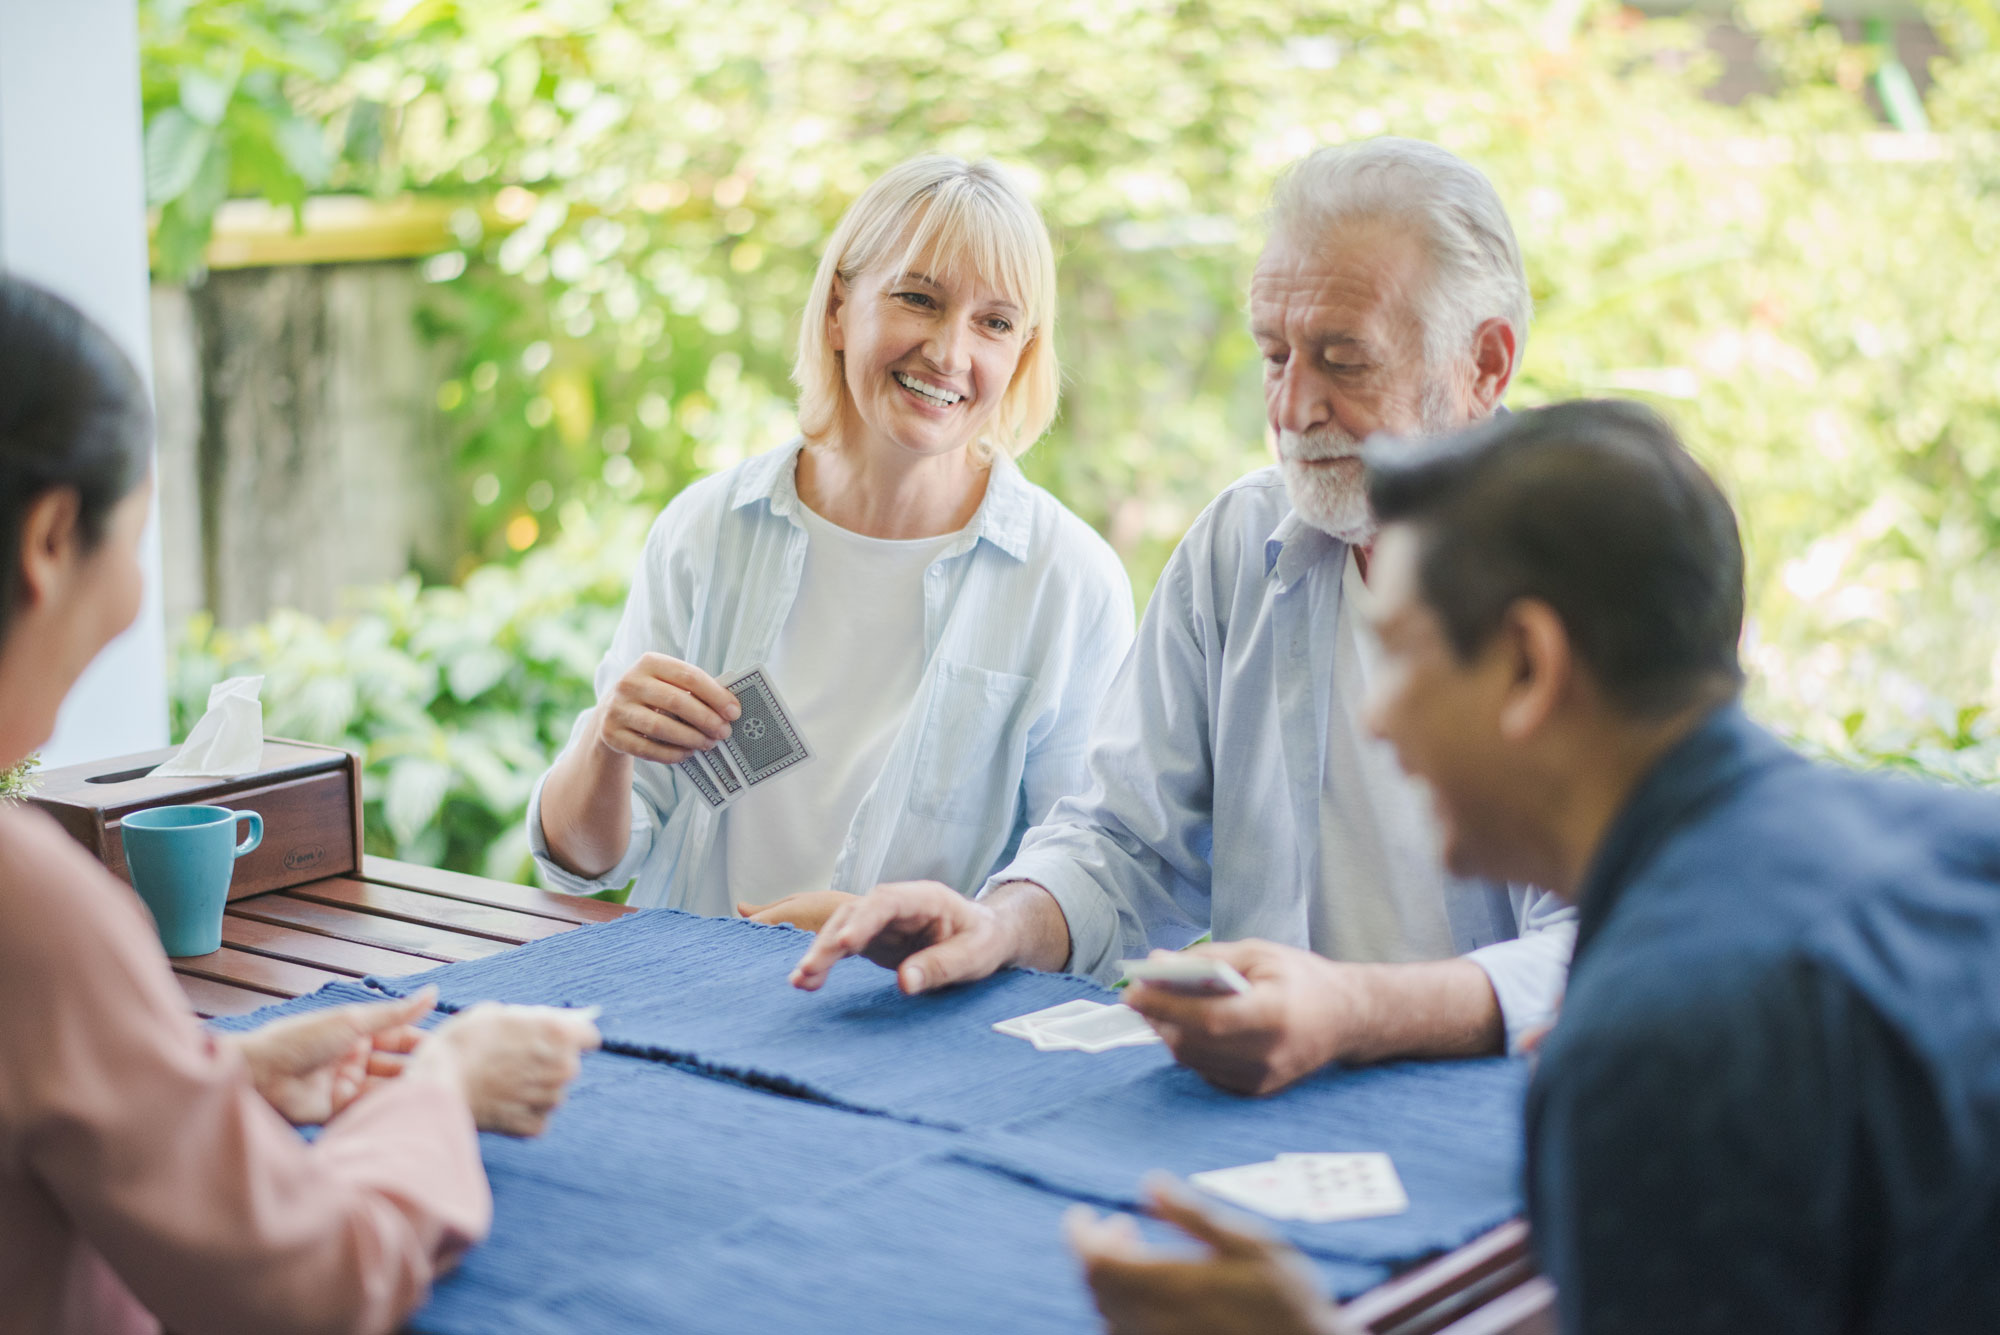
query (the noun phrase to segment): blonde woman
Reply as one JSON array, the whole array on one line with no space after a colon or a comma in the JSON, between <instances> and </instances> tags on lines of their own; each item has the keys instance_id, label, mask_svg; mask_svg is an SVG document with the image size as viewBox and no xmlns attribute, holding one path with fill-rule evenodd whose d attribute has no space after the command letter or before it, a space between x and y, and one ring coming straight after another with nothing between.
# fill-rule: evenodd
<instances>
[{"instance_id":1,"label":"blonde woman","mask_svg":"<svg viewBox=\"0 0 2000 1335\"><path fill-rule=\"evenodd\" d=\"M529 803L529 839L549 884L581 894L636 881L629 902L818 927L844 897L886 880L935 879L969 894L1009 859L1021 836L1058 798L1081 789L1091 718L1134 633L1130 585L1109 546L1013 463L1047 428L1057 404L1054 259L1047 231L1033 206L995 165L934 156L908 161L877 180L848 210L824 254L804 313L795 372L801 438L686 489L655 522L617 633L597 673L597 698ZM762 663L817 757L713 812L676 763L725 739L739 707L720 679Z\"/></svg>"}]
</instances>

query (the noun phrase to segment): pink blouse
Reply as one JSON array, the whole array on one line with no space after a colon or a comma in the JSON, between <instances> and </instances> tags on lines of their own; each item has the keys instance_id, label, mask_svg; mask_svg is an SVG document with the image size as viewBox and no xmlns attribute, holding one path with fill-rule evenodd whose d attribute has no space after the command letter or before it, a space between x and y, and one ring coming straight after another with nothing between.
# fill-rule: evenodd
<instances>
[{"instance_id":1,"label":"pink blouse","mask_svg":"<svg viewBox=\"0 0 2000 1335\"><path fill-rule=\"evenodd\" d=\"M42 814L0 803L0 1335L18 1332L156 1332L162 1321L179 1335L213 1332L377 1332L391 1330L425 1298L433 1277L490 1227L491 1202L471 1117L460 1090L418 1075L398 1078L361 1097L308 1146L254 1090L241 1057L202 1029L175 983L147 912L135 896Z\"/></svg>"}]
</instances>

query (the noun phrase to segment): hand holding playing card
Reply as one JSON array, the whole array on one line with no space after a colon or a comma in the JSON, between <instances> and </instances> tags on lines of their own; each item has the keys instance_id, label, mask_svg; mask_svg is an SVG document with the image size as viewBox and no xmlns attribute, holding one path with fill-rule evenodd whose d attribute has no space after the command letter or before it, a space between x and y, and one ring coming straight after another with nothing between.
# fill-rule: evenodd
<instances>
[{"instance_id":1,"label":"hand holding playing card","mask_svg":"<svg viewBox=\"0 0 2000 1335\"><path fill-rule=\"evenodd\" d=\"M695 753L711 750L731 736L730 722L741 716L739 701L702 669L663 654L648 652L620 677L597 709L596 742L613 753L666 764L680 763Z\"/></svg>"},{"instance_id":2,"label":"hand holding playing card","mask_svg":"<svg viewBox=\"0 0 2000 1335\"><path fill-rule=\"evenodd\" d=\"M1311 1265L1293 1249L1254 1226L1231 1222L1201 1205L1169 1179L1155 1178L1147 1182L1148 1210L1207 1245L1206 1255L1189 1256L1152 1249L1142 1242L1129 1216L1101 1219L1087 1206L1074 1206L1065 1217L1065 1234L1084 1266L1086 1278L1110 1335L1352 1335L1353 1330L1319 1291Z\"/></svg>"},{"instance_id":3,"label":"hand holding playing card","mask_svg":"<svg viewBox=\"0 0 2000 1335\"><path fill-rule=\"evenodd\" d=\"M1269 1095L1342 1055L1347 1034L1359 1027L1354 989L1345 986L1344 972L1361 966L1344 965L1303 950L1255 940L1201 945L1186 953L1211 955L1232 965L1251 986L1246 994L1209 997L1184 996L1136 981L1126 990L1125 1002L1153 1023L1177 1059L1219 1087L1243 1094Z\"/></svg>"}]
</instances>

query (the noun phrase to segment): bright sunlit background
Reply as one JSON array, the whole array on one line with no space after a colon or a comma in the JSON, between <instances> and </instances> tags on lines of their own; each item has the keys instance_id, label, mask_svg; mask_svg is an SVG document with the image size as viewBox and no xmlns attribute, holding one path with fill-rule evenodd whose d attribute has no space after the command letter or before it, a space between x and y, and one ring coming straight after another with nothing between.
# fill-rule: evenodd
<instances>
[{"instance_id":1,"label":"bright sunlit background","mask_svg":"<svg viewBox=\"0 0 2000 1335\"><path fill-rule=\"evenodd\" d=\"M784 0L149 0L141 5L167 586L179 737L221 675L263 671L268 732L346 744L366 753L374 850L509 878L529 875L521 817L528 789L583 708L647 521L680 487L790 436L789 352L808 278L832 223L875 173L920 150L998 157L1031 184L1061 249L1064 413L1024 466L1114 543L1143 600L1174 542L1214 492L1264 459L1257 364L1240 303L1274 173L1317 144L1389 132L1437 140L1486 170L1513 212L1538 304L1514 406L1583 394L1632 394L1665 410L1733 495L1750 550L1754 710L1819 751L1989 784L2000 780L2000 67L2000 10L1989 0L1943 6L1752 0L1735 8L1558 0L942 0L926 5Z\"/></svg>"}]
</instances>

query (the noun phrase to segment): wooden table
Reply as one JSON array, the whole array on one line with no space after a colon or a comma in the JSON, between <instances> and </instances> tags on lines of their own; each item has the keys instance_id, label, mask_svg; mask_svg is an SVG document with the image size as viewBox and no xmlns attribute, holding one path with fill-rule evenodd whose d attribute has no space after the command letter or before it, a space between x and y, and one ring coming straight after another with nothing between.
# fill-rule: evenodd
<instances>
[{"instance_id":1,"label":"wooden table","mask_svg":"<svg viewBox=\"0 0 2000 1335\"><path fill-rule=\"evenodd\" d=\"M327 982L371 974L405 975L443 963L475 959L633 911L623 906L369 856L358 876L342 876L235 900L227 907L221 949L209 955L176 959L173 970L197 1013L205 1017L240 1014L317 989ZM1357 1328L1373 1335L1554 1335L1553 1287L1534 1270L1525 1222L1513 1221L1364 1295L1345 1309Z\"/></svg>"}]
</instances>

